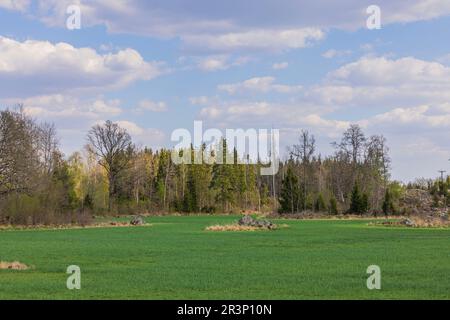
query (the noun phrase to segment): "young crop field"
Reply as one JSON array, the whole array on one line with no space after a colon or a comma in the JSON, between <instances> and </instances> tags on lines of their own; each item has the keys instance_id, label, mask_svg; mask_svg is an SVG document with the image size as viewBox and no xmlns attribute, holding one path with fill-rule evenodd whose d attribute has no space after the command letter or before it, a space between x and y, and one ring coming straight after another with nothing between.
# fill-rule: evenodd
<instances>
[{"instance_id":1,"label":"young crop field","mask_svg":"<svg viewBox=\"0 0 450 320\"><path fill-rule=\"evenodd\" d=\"M19 261L31 268L24 270L0 270L0 299L450 299L450 229L418 229L369 226L367 220L289 220L275 221L286 226L277 230L224 232L205 231L208 226L227 224L237 220L238 216L173 216L146 218L149 225L136 227L97 228L52 230L14 230L0 231L0 261ZM72 264L81 268L81 290L67 290L67 268ZM369 265L378 265L381 270L381 290L368 290L366 283L369 276L366 271Z\"/></svg>"}]
</instances>

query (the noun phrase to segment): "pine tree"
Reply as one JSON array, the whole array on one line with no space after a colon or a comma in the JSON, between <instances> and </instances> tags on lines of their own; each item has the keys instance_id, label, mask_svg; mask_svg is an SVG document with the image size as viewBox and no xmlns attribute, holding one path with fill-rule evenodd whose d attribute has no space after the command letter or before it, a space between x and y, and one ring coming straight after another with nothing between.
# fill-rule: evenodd
<instances>
[{"instance_id":1,"label":"pine tree","mask_svg":"<svg viewBox=\"0 0 450 320\"><path fill-rule=\"evenodd\" d=\"M369 197L367 193L364 193L361 198L360 209L359 213L362 214L366 213L369 209Z\"/></svg>"},{"instance_id":2,"label":"pine tree","mask_svg":"<svg viewBox=\"0 0 450 320\"><path fill-rule=\"evenodd\" d=\"M317 198L315 203L314 210L317 212L325 212L327 209L323 196L320 192Z\"/></svg>"},{"instance_id":3,"label":"pine tree","mask_svg":"<svg viewBox=\"0 0 450 320\"><path fill-rule=\"evenodd\" d=\"M294 213L298 211L297 205L299 202L300 194L300 190L298 186L298 180L292 171L291 167L288 167L286 175L282 182L281 191L279 200L280 204L280 209L278 210L282 213Z\"/></svg>"},{"instance_id":4,"label":"pine tree","mask_svg":"<svg viewBox=\"0 0 450 320\"><path fill-rule=\"evenodd\" d=\"M362 196L359 190L358 184L356 183L355 182L351 195L351 201L350 206L349 213L361 213L362 203Z\"/></svg>"},{"instance_id":5,"label":"pine tree","mask_svg":"<svg viewBox=\"0 0 450 320\"><path fill-rule=\"evenodd\" d=\"M383 213L384 213L386 217L390 214L394 214L395 212L395 211L391 194L389 190L390 189L386 189L384 200L382 206Z\"/></svg>"},{"instance_id":6,"label":"pine tree","mask_svg":"<svg viewBox=\"0 0 450 320\"><path fill-rule=\"evenodd\" d=\"M196 186L193 169L196 165L193 166L192 166L188 169L188 173L186 187L186 191L184 195L183 204L183 211L190 213L199 211L198 210L197 199Z\"/></svg>"},{"instance_id":7,"label":"pine tree","mask_svg":"<svg viewBox=\"0 0 450 320\"><path fill-rule=\"evenodd\" d=\"M333 195L330 199L329 208L329 213L333 215L337 215L338 214L337 201L335 197Z\"/></svg>"}]
</instances>

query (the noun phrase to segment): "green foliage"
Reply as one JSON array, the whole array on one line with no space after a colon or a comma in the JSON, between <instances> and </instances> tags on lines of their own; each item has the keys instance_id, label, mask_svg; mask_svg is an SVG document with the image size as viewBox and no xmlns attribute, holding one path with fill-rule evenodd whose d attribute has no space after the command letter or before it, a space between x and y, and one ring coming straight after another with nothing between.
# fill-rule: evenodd
<instances>
[{"instance_id":1,"label":"green foliage","mask_svg":"<svg viewBox=\"0 0 450 320\"><path fill-rule=\"evenodd\" d=\"M369 197L367 193L363 193L361 198L360 211L361 214L366 213L368 212L369 208Z\"/></svg>"},{"instance_id":2,"label":"green foliage","mask_svg":"<svg viewBox=\"0 0 450 320\"><path fill-rule=\"evenodd\" d=\"M393 199L390 189L388 188L385 193L384 200L382 206L383 213L387 216L391 214L395 214L396 212L394 205Z\"/></svg>"},{"instance_id":3,"label":"green foliage","mask_svg":"<svg viewBox=\"0 0 450 320\"><path fill-rule=\"evenodd\" d=\"M357 183L355 183L351 194L350 202L350 206L349 213L358 214L362 214L366 213L369 209L369 198L367 194L368 193L361 193L359 187Z\"/></svg>"},{"instance_id":4,"label":"green foliage","mask_svg":"<svg viewBox=\"0 0 450 320\"><path fill-rule=\"evenodd\" d=\"M298 211L298 207L300 198L300 190L298 184L298 178L294 174L291 168L288 167L285 178L283 179L282 184L281 191L279 199L280 207L279 209L280 213L294 213Z\"/></svg>"},{"instance_id":5,"label":"green foliage","mask_svg":"<svg viewBox=\"0 0 450 320\"><path fill-rule=\"evenodd\" d=\"M327 207L324 199L322 194L320 192L315 202L314 209L317 212L325 212L327 211Z\"/></svg>"},{"instance_id":6,"label":"green foliage","mask_svg":"<svg viewBox=\"0 0 450 320\"><path fill-rule=\"evenodd\" d=\"M335 197L333 195L330 199L329 204L329 213L333 215L337 215L339 214L337 205L337 201Z\"/></svg>"},{"instance_id":7,"label":"green foliage","mask_svg":"<svg viewBox=\"0 0 450 320\"><path fill-rule=\"evenodd\" d=\"M369 210L369 202L380 210L380 195L387 181L388 168L385 139L379 135L366 139L360 128L353 126L344 134L343 140L335 145L337 153L328 157L315 156L315 138L304 130L298 145L292 146L290 159L280 163L280 171L273 177L260 175L260 169L265 165L259 161L252 163L250 159L227 147L227 142L224 138L218 145L220 152L216 148L206 150L205 144L197 149L192 146L179 152L179 156L190 155L190 160L203 159L199 164L175 164L171 156L172 150L162 149L154 151L148 148L137 149L124 129L109 121L102 126L95 126L88 134L89 144L84 152L76 152L65 160L55 146L46 155L38 143L39 132L45 132L54 139L52 127L41 128L32 120L19 113L2 112L0 120L16 131L17 139L8 146L13 150L15 145L22 145L20 156L12 157L14 163L9 164L16 172L9 173L9 178L2 172L0 176L0 221L7 216L1 209L9 203L8 193L25 194L38 201L34 221L63 219L82 209L88 209L96 215L116 213L125 214L156 212L175 212L198 213L253 211L269 212L278 207L280 212L293 213L308 210L338 214L338 208L350 208L349 212L361 214ZM109 128L118 141L122 141L120 152L110 151L112 159L99 152L99 144L105 143L100 137ZM443 183L430 184L433 193L440 196L439 203L443 203L445 198L450 202L448 191L449 179ZM392 182L390 188L393 203L397 202L403 187ZM353 182L364 183L363 194ZM211 162L211 157L222 157L222 163ZM353 135L360 140L356 145L351 144ZM235 160L233 164L223 164L227 158Z\"/></svg>"}]
</instances>

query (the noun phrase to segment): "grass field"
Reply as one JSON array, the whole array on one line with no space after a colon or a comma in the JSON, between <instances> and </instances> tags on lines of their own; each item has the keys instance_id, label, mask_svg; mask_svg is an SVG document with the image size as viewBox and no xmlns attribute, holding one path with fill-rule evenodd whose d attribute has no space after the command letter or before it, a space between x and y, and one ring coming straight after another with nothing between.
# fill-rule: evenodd
<instances>
[{"instance_id":1,"label":"grass field","mask_svg":"<svg viewBox=\"0 0 450 320\"><path fill-rule=\"evenodd\" d=\"M446 299L450 299L450 229L423 229L389 228L368 226L366 221L282 221L290 227L274 231L240 232L204 232L206 226L228 223L237 220L236 216L195 216L191 217L161 217L147 218L153 225L145 227L50 230L0 231L0 261L19 261L28 265L34 265L34 269L23 271L0 270L0 299L264 299ZM382 289L369 291L366 286L366 268L371 264L379 265L382 273ZM73 264L81 267L82 290L71 290L66 289L66 267Z\"/></svg>"}]
</instances>

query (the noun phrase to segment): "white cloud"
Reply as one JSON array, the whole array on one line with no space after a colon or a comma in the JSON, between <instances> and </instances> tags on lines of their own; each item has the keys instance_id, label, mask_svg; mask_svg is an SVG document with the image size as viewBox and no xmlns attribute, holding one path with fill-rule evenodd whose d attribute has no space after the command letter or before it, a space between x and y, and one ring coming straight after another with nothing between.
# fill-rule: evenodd
<instances>
[{"instance_id":1,"label":"white cloud","mask_svg":"<svg viewBox=\"0 0 450 320\"><path fill-rule=\"evenodd\" d=\"M450 81L450 68L436 62L432 62L421 60L411 57L406 57L394 60L383 57L376 58L370 57L366 57L354 62L346 65L329 74L329 79L337 81L343 80L354 85L379 85L383 86L392 85L401 85L414 83L418 83L434 85L448 85Z\"/></svg>"},{"instance_id":2,"label":"white cloud","mask_svg":"<svg viewBox=\"0 0 450 320\"><path fill-rule=\"evenodd\" d=\"M0 0L0 8L4 8L10 10L19 11L23 12L27 9L28 9L30 4L30 0Z\"/></svg>"},{"instance_id":3,"label":"white cloud","mask_svg":"<svg viewBox=\"0 0 450 320\"><path fill-rule=\"evenodd\" d=\"M450 100L450 68L436 62L425 61L410 57L395 59L389 59L385 57L364 57L354 62L349 63L329 73L322 83L305 88L305 99L312 103L331 106L335 109L344 108L355 108L372 110L373 108L380 109L414 106L425 104L440 104Z\"/></svg>"},{"instance_id":4,"label":"white cloud","mask_svg":"<svg viewBox=\"0 0 450 320\"><path fill-rule=\"evenodd\" d=\"M230 66L227 64L228 58L225 56L215 56L211 57L208 57L204 59L201 60L198 65L199 68L204 71L211 71L224 70L228 68Z\"/></svg>"},{"instance_id":5,"label":"white cloud","mask_svg":"<svg viewBox=\"0 0 450 320\"><path fill-rule=\"evenodd\" d=\"M227 84L219 85L218 89L226 92L230 94L242 93L249 92L254 92L267 93L273 91L279 93L293 93L298 92L302 90L302 86L293 86L277 84L275 82L275 77L256 77L244 81L239 83L231 84Z\"/></svg>"},{"instance_id":6,"label":"white cloud","mask_svg":"<svg viewBox=\"0 0 450 320\"><path fill-rule=\"evenodd\" d=\"M189 102L193 105L202 105L202 106L206 105L210 102L211 98L207 96L199 96L197 97L191 97L189 98Z\"/></svg>"},{"instance_id":7,"label":"white cloud","mask_svg":"<svg viewBox=\"0 0 450 320\"><path fill-rule=\"evenodd\" d=\"M83 16L83 27L103 25L111 32L130 33L158 37L179 37L188 46L223 50L238 49L259 49L279 50L304 47L310 40L316 41L322 31L333 28L348 29L366 28L366 8L373 4L373 0L319 0L313 1L280 0L275 4L270 0L260 0L257 5L251 6L251 15L249 15L249 5L246 1L232 0L223 2L178 0L164 1L115 0L117 1L93 0L87 2L77 0L40 0L33 7L25 0L1 0L1 6L12 9L25 10L27 15L34 17L49 25L64 27L66 18L65 10L69 4L81 4ZM376 4L381 7L383 26L393 23L402 23L433 19L450 14L450 2L446 0L416 0L404 1L378 0Z\"/></svg>"},{"instance_id":8,"label":"white cloud","mask_svg":"<svg viewBox=\"0 0 450 320\"><path fill-rule=\"evenodd\" d=\"M197 66L200 70L207 72L212 72L221 70L225 70L237 66L241 66L249 62L251 59L247 57L243 57L233 58L229 55L214 55L210 56L198 59Z\"/></svg>"},{"instance_id":9,"label":"white cloud","mask_svg":"<svg viewBox=\"0 0 450 320\"><path fill-rule=\"evenodd\" d=\"M288 49L296 49L306 47L324 38L324 34L320 29L312 28L305 28L303 29L273 30L256 30L223 34L219 35L203 34L199 34L184 36L182 38L187 45L196 48L207 48L218 51L249 50L258 50L281 51Z\"/></svg>"},{"instance_id":10,"label":"white cloud","mask_svg":"<svg viewBox=\"0 0 450 320\"><path fill-rule=\"evenodd\" d=\"M157 112L164 112L168 111L168 107L166 103L162 101L157 102L149 100L141 100L135 110L136 112L141 113L146 111Z\"/></svg>"},{"instance_id":11,"label":"white cloud","mask_svg":"<svg viewBox=\"0 0 450 320\"><path fill-rule=\"evenodd\" d=\"M122 110L120 106L120 100L105 100L101 97L86 99L81 99L77 97L56 94L54 95L44 95L31 97L24 99L14 98L0 100L3 104L11 106L20 104L23 105L24 111L31 116L53 121L57 119L65 119L69 120L84 119L99 119L106 116L109 117L115 117L121 114Z\"/></svg>"},{"instance_id":12,"label":"white cloud","mask_svg":"<svg viewBox=\"0 0 450 320\"><path fill-rule=\"evenodd\" d=\"M441 128L449 130L450 128L450 111L449 104L442 104L444 105L433 106L425 105L407 108L396 108L390 111L375 116L368 122L373 125L378 124L390 124L398 126L401 125L414 125L415 129L427 127L430 128Z\"/></svg>"},{"instance_id":13,"label":"white cloud","mask_svg":"<svg viewBox=\"0 0 450 320\"><path fill-rule=\"evenodd\" d=\"M136 144L145 146L154 147L161 147L164 142L165 138L165 134L161 130L153 128L144 128L135 123L131 121L125 120L118 120L120 121L115 121L119 126L127 130L127 132L131 135L133 139Z\"/></svg>"},{"instance_id":14,"label":"white cloud","mask_svg":"<svg viewBox=\"0 0 450 320\"><path fill-rule=\"evenodd\" d=\"M342 50L330 49L322 54L322 57L329 59L337 57L341 57L350 55L353 52L350 50Z\"/></svg>"},{"instance_id":15,"label":"white cloud","mask_svg":"<svg viewBox=\"0 0 450 320\"><path fill-rule=\"evenodd\" d=\"M285 69L289 66L289 63L287 62L278 62L280 63L275 63L272 65L272 69L276 70L280 70Z\"/></svg>"},{"instance_id":16,"label":"white cloud","mask_svg":"<svg viewBox=\"0 0 450 320\"><path fill-rule=\"evenodd\" d=\"M90 90L102 90L123 87L138 80L148 80L162 74L161 64L156 62L146 62L137 51L130 49L121 50L114 54L110 53L102 55L90 48L76 48L66 43L58 43L54 44L44 41L29 40L22 42L0 36L0 81L2 85L0 89L0 96L5 97L60 93L65 91Z\"/></svg>"}]
</instances>

